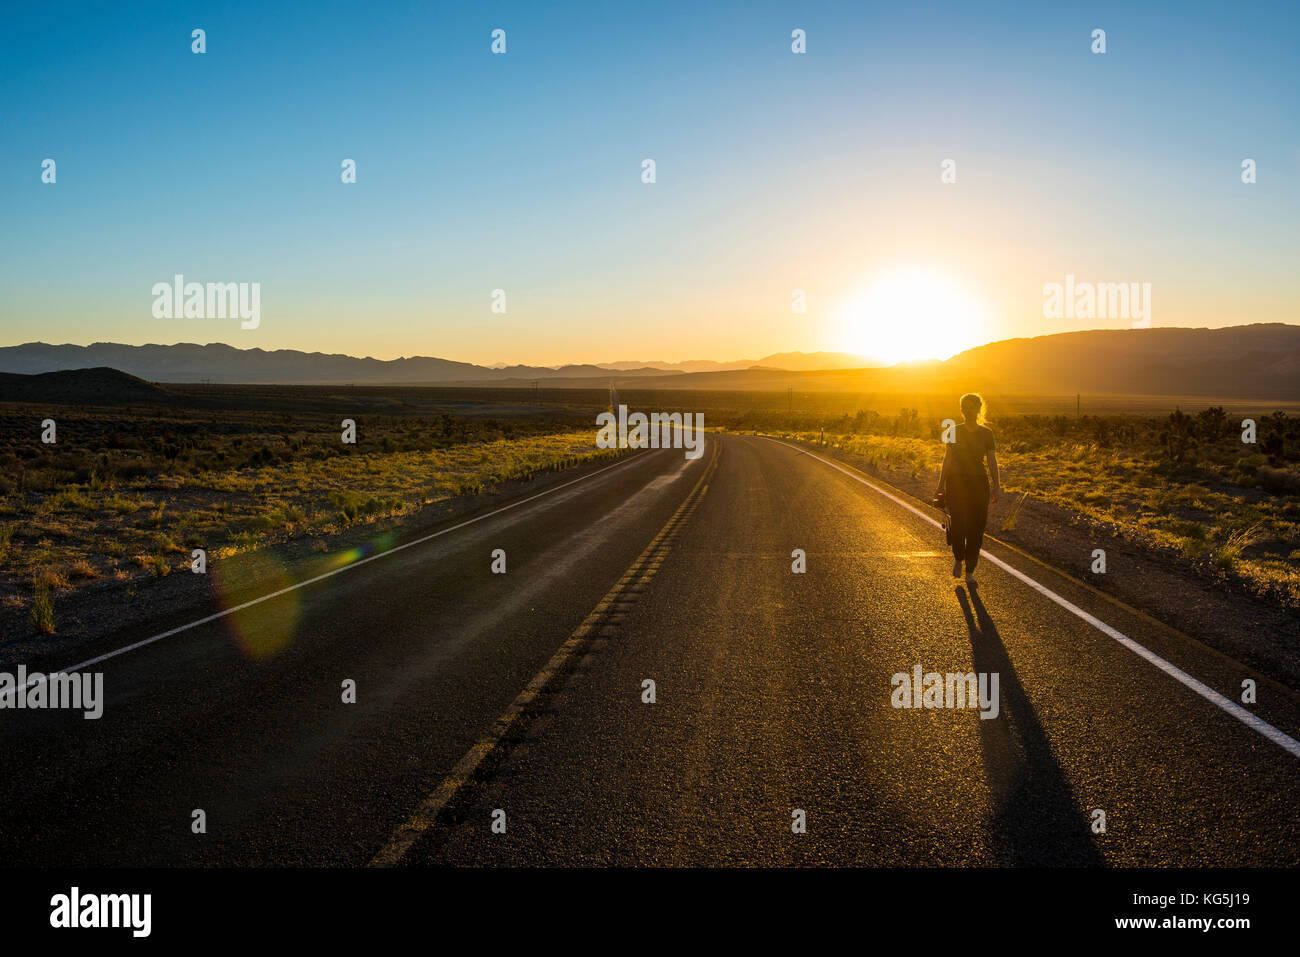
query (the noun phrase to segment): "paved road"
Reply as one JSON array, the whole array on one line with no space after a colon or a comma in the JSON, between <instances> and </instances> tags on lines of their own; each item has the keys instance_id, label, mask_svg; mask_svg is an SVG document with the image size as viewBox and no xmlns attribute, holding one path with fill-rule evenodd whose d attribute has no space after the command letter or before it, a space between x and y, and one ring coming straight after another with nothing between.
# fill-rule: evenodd
<instances>
[{"instance_id":1,"label":"paved road","mask_svg":"<svg viewBox=\"0 0 1300 957\"><path fill-rule=\"evenodd\" d=\"M694 463L673 451L647 452L523 505L259 605L236 641L229 617L103 662L107 705L99 722L68 713L0 711L6 772L0 784L0 850L9 864L366 864L439 791L453 797L401 855L401 864L766 864L985 865L1297 864L1300 860L1300 759L1042 593L987 562L977 588L953 587L939 532L916 515L812 455L770 439L722 436ZM1247 670L995 545L994 553L1199 681L1235 700ZM998 672L1000 715L987 721L972 710L891 708L891 676L920 664L926 672ZM1253 713L1292 737L1300 736L1300 706L1263 680ZM562 646L575 649L558 674L497 740L493 726ZM569 640L631 568L636 570L586 638ZM280 652L258 659L244 646L276 632L290 637ZM477 744L483 759L463 782L445 779ZM506 549L508 574L490 573L491 549ZM206 811L208 834L190 833L192 809ZM355 679L359 702L342 704L340 682ZM794 548L807 551L807 573L791 573ZM807 833L791 833L794 810L805 812ZM656 703L642 702L645 678L656 682ZM1090 828L1095 809L1106 812L1105 834ZM491 830L495 810L505 812L505 834Z\"/></svg>"}]
</instances>

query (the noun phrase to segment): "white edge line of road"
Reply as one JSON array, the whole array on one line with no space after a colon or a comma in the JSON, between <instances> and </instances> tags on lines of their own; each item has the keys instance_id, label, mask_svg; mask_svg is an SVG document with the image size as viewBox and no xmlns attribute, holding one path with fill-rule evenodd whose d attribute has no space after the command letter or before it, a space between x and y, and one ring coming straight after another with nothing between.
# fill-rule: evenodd
<instances>
[{"instance_id":1,"label":"white edge line of road","mask_svg":"<svg viewBox=\"0 0 1300 957\"><path fill-rule=\"evenodd\" d=\"M72 666L30 679L21 688L15 687L0 695L0 701L6 700L19 692L46 682L49 675L70 674L138 649L180 633L225 617L249 607L285 594L450 533L518 507L634 461L637 456L631 456L625 459L484 514L391 548L243 603L108 652Z\"/></svg>"},{"instance_id":2,"label":"white edge line of road","mask_svg":"<svg viewBox=\"0 0 1300 957\"><path fill-rule=\"evenodd\" d=\"M1006 572L1089 624L1236 719L1270 740L1294 756L1300 758L1300 742L1260 718L1109 625L1075 605L1057 593L985 550L980 550L982 556ZM762 436L787 447L798 450L865 485L937 528L943 526L930 516L858 474L812 452L770 436Z\"/></svg>"}]
</instances>

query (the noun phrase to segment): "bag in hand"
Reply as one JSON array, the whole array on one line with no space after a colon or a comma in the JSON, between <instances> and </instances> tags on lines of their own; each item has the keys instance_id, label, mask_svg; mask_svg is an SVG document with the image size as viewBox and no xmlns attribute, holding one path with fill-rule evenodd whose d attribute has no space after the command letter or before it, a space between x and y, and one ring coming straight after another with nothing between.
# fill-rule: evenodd
<instances>
[{"instance_id":1,"label":"bag in hand","mask_svg":"<svg viewBox=\"0 0 1300 957\"><path fill-rule=\"evenodd\" d=\"M943 523L943 527L947 544L952 545L952 535L950 517L946 513L946 497L944 492L939 492L932 501L933 506L945 511L945 520Z\"/></svg>"}]
</instances>

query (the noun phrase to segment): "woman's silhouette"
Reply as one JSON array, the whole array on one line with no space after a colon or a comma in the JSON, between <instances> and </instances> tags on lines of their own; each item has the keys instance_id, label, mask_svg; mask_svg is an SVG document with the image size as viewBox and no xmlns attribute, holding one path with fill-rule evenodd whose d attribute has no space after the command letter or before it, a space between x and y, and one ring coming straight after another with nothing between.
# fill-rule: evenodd
<instances>
[{"instance_id":1,"label":"woman's silhouette","mask_svg":"<svg viewBox=\"0 0 1300 957\"><path fill-rule=\"evenodd\" d=\"M984 402L980 394L970 393L961 397L960 404L964 422L955 427L955 441L948 443L940 475L938 493L944 496L951 517L950 528L952 549L954 554L953 577L961 577L964 561L966 581L973 581L985 531L990 501L996 502L1000 495L999 472L995 454L994 433L984 425ZM988 464L987 475L984 466L985 458Z\"/></svg>"}]
</instances>

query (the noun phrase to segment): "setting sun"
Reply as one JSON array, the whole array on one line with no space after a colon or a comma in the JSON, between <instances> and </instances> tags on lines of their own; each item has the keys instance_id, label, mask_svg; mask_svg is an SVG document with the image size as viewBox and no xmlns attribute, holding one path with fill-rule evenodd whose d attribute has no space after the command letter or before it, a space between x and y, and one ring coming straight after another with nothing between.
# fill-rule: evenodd
<instances>
[{"instance_id":1,"label":"setting sun","mask_svg":"<svg viewBox=\"0 0 1300 957\"><path fill-rule=\"evenodd\" d=\"M983 305L954 282L936 273L918 268L879 274L847 307L842 321L845 349L892 363L923 359L943 359L988 340Z\"/></svg>"}]
</instances>

